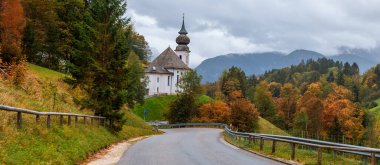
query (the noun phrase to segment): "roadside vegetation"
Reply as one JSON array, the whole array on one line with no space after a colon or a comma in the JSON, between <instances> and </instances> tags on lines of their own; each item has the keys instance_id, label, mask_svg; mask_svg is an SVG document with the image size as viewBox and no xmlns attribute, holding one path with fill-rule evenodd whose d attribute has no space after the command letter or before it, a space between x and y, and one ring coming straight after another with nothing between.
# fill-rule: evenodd
<instances>
[{"instance_id":1,"label":"roadside vegetation","mask_svg":"<svg viewBox=\"0 0 380 165\"><path fill-rule=\"evenodd\" d=\"M52 126L49 130L46 126L46 117L41 117L40 123L35 123L35 116L23 114L23 127L19 130L16 126L16 113L12 112L0 111L1 118L0 123L0 163L9 164L78 164L90 155L111 144L134 137L154 134L151 127L145 124L143 120L124 107L122 110L125 114L126 122L123 126L120 132L115 133L102 126L88 124L84 125L81 118L77 124L59 126L59 119L54 117L52 120ZM25 81L17 86L14 85L10 79L0 79L0 104L8 105L40 111L45 111L66 112L84 114L92 114L92 111L88 109L81 109L75 102L76 98L83 96L83 90L72 88L67 84L63 82L64 74L31 64L27 64Z\"/></svg>"},{"instance_id":2,"label":"roadside vegetation","mask_svg":"<svg viewBox=\"0 0 380 165\"><path fill-rule=\"evenodd\" d=\"M220 99L226 101L227 95L233 91L240 91L244 97L250 100L262 117L291 135L295 136L359 145L374 147L379 147L380 134L378 133L380 129L378 104L380 95L380 65L375 66L360 76L359 69L357 63L343 63L329 59L322 58L317 60L308 60L296 65L280 69L273 69L260 76L252 75L246 76L242 70L236 67L225 70L219 80L213 83L208 83L203 86L207 95L214 99Z\"/></svg>"},{"instance_id":3,"label":"roadside vegetation","mask_svg":"<svg viewBox=\"0 0 380 165\"><path fill-rule=\"evenodd\" d=\"M281 158L286 160L290 160L291 151L290 149L290 145L286 143L277 142L276 146L276 150L274 154L271 153L272 149L272 142L268 141L264 142L263 150L261 152L260 149L259 140L254 143L244 139L236 139L225 134L225 140L234 145L240 148L251 150L271 157L277 158ZM337 153L337 156L334 158L332 153L327 151L322 153L322 164L335 164L354 165L358 165L362 164L362 157L349 154L345 153ZM296 148L295 159L296 162L307 165L317 165L317 153L314 149L300 146Z\"/></svg>"}]
</instances>

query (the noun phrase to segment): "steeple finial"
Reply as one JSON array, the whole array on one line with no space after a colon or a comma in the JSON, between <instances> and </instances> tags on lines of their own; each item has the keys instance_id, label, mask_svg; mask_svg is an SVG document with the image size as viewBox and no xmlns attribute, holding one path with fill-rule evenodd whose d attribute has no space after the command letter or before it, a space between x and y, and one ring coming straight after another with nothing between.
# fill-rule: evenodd
<instances>
[{"instance_id":1,"label":"steeple finial","mask_svg":"<svg viewBox=\"0 0 380 165\"><path fill-rule=\"evenodd\" d=\"M185 15L183 12L183 20L181 30L177 33L182 34L186 34L184 35L188 34L185 28L185 24L184 21L185 17L184 19Z\"/></svg>"}]
</instances>

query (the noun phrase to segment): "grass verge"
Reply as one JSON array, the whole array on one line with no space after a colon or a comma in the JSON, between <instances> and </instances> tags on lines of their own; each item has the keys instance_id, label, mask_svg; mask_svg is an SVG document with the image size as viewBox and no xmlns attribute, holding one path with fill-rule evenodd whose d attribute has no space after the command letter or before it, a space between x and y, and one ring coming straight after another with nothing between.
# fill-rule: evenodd
<instances>
[{"instance_id":1,"label":"grass verge","mask_svg":"<svg viewBox=\"0 0 380 165\"><path fill-rule=\"evenodd\" d=\"M127 122L123 127L122 131L117 133L113 133L101 126L95 125L84 125L81 118L79 123L69 126L66 124L60 127L58 117L52 117L51 126L49 130L46 125L46 116L41 116L41 121L36 123L34 115L22 114L23 121L23 125L22 129L16 129L16 112L0 111L0 164L52 164L56 165L65 164L78 164L97 151L119 141L126 140L135 137L154 134L151 127L147 125L143 120L125 108L124 109ZM0 77L0 104L18 107L40 111L66 112L84 114L94 114L90 109L80 109L80 107L76 102L86 95L81 90L72 88L61 80L67 75L65 75L39 66L28 64L27 73L23 82L18 86L14 86L11 80Z\"/></svg>"},{"instance_id":2,"label":"grass verge","mask_svg":"<svg viewBox=\"0 0 380 165\"><path fill-rule=\"evenodd\" d=\"M290 149L290 145L286 143L278 142L276 144L276 150L274 154L271 154L272 148L272 141L264 141L263 151L260 151L259 141L253 142L243 139L236 139L232 137L225 134L224 139L230 143L240 148L251 150L266 155L270 157L280 158L290 160L291 151ZM334 158L332 153L328 151L324 151L322 155L322 164L336 164L338 165L342 164L347 165L358 165L363 163L359 159L360 157L353 155L349 154L337 153L337 156ZM301 164L312 165L317 164L317 154L316 149L299 146L296 149L295 157L295 161Z\"/></svg>"}]
</instances>

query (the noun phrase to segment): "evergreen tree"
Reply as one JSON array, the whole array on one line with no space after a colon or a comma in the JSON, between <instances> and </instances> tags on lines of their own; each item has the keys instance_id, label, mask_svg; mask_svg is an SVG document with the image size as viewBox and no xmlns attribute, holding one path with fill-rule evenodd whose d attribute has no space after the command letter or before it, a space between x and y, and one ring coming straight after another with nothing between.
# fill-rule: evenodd
<instances>
[{"instance_id":1,"label":"evergreen tree","mask_svg":"<svg viewBox=\"0 0 380 165\"><path fill-rule=\"evenodd\" d=\"M360 71L359 68L359 67L355 61L354 64L353 62L351 69L352 67L352 74L355 75L359 75L360 72L358 71Z\"/></svg>"},{"instance_id":2,"label":"evergreen tree","mask_svg":"<svg viewBox=\"0 0 380 165\"><path fill-rule=\"evenodd\" d=\"M141 78L139 73L134 73L134 69L138 71L138 67L131 64L127 65L128 56L131 52L125 32L129 20L124 17L126 10L126 3L122 0L92 0L89 4L84 16L84 22L80 24L77 32L78 38L76 51L71 59L70 67L70 71L72 78L69 82L82 87L88 92L89 97L85 98L83 106L94 110L96 115L104 116L111 120L111 128L116 131L121 130L124 121L123 114L120 110L125 103L130 103L134 100L126 100L129 98L138 99L141 95L132 93L141 89L129 90L132 84L136 84L136 79ZM127 80L135 78L132 82ZM128 73L128 67L132 71ZM129 60L133 60L132 56Z\"/></svg>"},{"instance_id":3,"label":"evergreen tree","mask_svg":"<svg viewBox=\"0 0 380 165\"><path fill-rule=\"evenodd\" d=\"M332 82L334 82L335 78L333 72L329 72L328 76L327 76L326 80L331 83Z\"/></svg>"},{"instance_id":4,"label":"evergreen tree","mask_svg":"<svg viewBox=\"0 0 380 165\"><path fill-rule=\"evenodd\" d=\"M177 98L170 104L170 108L168 114L168 119L170 123L184 123L188 122L194 117L198 114L198 106L195 101L197 96L201 93L201 87L200 82L202 77L198 75L196 71L190 70L185 73L178 85L182 90L177 96Z\"/></svg>"},{"instance_id":5,"label":"evergreen tree","mask_svg":"<svg viewBox=\"0 0 380 165\"><path fill-rule=\"evenodd\" d=\"M339 85L344 85L345 81L344 79L344 75L342 71L339 70L337 74L336 83Z\"/></svg>"},{"instance_id":6,"label":"evergreen tree","mask_svg":"<svg viewBox=\"0 0 380 165\"><path fill-rule=\"evenodd\" d=\"M145 79L144 69L140 59L139 58L132 50L127 60L126 69L127 69L127 73L126 77L128 78L127 81L127 87L126 85L127 91L127 99L126 99L129 106L129 107L133 107L135 102L142 103L144 102L144 97L146 93L146 90L145 90L147 82Z\"/></svg>"}]
</instances>

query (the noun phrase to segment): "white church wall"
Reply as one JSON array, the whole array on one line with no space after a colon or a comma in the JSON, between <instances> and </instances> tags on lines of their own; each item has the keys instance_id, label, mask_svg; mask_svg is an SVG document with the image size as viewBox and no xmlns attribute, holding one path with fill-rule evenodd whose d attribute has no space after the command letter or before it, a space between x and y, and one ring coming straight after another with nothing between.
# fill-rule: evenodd
<instances>
[{"instance_id":1,"label":"white church wall","mask_svg":"<svg viewBox=\"0 0 380 165\"><path fill-rule=\"evenodd\" d=\"M187 71L183 69L170 69L169 71L173 73L173 75L169 74L157 74L147 73L146 76L148 77L149 81L147 87L148 91L147 95L169 94L175 94L179 91L181 91L181 89L177 88L177 84L185 73Z\"/></svg>"}]
</instances>

